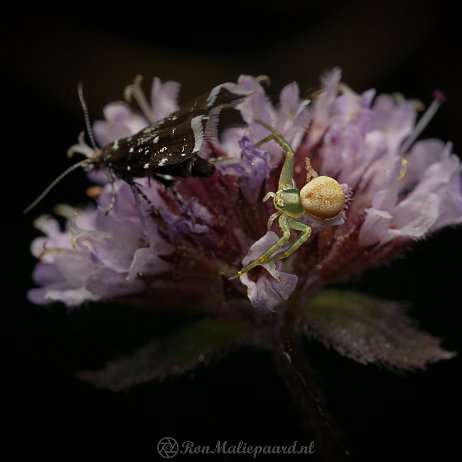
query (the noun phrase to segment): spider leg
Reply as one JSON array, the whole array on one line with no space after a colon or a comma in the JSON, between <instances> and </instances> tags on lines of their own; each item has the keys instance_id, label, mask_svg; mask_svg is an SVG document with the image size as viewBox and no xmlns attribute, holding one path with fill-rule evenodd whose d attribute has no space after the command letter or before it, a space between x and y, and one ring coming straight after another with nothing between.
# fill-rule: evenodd
<instances>
[{"instance_id":1,"label":"spider leg","mask_svg":"<svg viewBox=\"0 0 462 462\"><path fill-rule=\"evenodd\" d=\"M285 251L273 257L265 262L268 263L284 259L290 256L310 238L312 230L309 226L297 221L289 220L288 222L289 228L297 231L301 231L301 233L291 244Z\"/></svg>"},{"instance_id":2,"label":"spider leg","mask_svg":"<svg viewBox=\"0 0 462 462\"><path fill-rule=\"evenodd\" d=\"M291 189L295 187L293 176L294 170L294 163L295 153L289 143L283 138L282 134L272 127L264 122L256 119L255 122L269 130L272 133L256 144L258 146L271 140L274 140L278 144L279 144L286 154L285 160L280 175L278 189Z\"/></svg>"},{"instance_id":3,"label":"spider leg","mask_svg":"<svg viewBox=\"0 0 462 462\"><path fill-rule=\"evenodd\" d=\"M277 195L273 192L268 192L264 197L262 200L262 202L265 202L271 198L273 198Z\"/></svg>"},{"instance_id":4,"label":"spider leg","mask_svg":"<svg viewBox=\"0 0 462 462\"><path fill-rule=\"evenodd\" d=\"M255 147L258 148L262 145L274 139L273 136L274 135L269 135L267 136L255 144Z\"/></svg>"},{"instance_id":5,"label":"spider leg","mask_svg":"<svg viewBox=\"0 0 462 462\"><path fill-rule=\"evenodd\" d=\"M290 237L290 229L287 217L285 215L281 215L279 219L279 225L281 230L283 234L271 247L261 254L259 258L244 267L239 271L229 278L230 280L235 279L259 265L263 265L267 263L270 257L279 249L286 244Z\"/></svg>"},{"instance_id":6,"label":"spider leg","mask_svg":"<svg viewBox=\"0 0 462 462\"><path fill-rule=\"evenodd\" d=\"M268 220L267 225L267 229L270 230L272 226L274 221L281 213L282 212L278 211L274 213L273 213Z\"/></svg>"}]
</instances>

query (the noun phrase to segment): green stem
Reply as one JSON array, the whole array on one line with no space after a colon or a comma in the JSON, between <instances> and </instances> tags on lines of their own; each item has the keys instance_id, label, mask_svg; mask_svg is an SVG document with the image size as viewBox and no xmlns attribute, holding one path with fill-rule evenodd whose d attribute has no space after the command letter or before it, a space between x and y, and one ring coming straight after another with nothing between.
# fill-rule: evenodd
<instances>
[{"instance_id":1,"label":"green stem","mask_svg":"<svg viewBox=\"0 0 462 462\"><path fill-rule=\"evenodd\" d=\"M294 400L295 405L301 414L302 424L307 434L314 436L317 460L341 462L349 460L349 454L345 447L341 433L325 409L323 396L315 379L315 372L307 360L301 339L295 330L295 319L290 315L290 311L286 311L284 320L275 331L273 357L281 376Z\"/></svg>"}]
</instances>

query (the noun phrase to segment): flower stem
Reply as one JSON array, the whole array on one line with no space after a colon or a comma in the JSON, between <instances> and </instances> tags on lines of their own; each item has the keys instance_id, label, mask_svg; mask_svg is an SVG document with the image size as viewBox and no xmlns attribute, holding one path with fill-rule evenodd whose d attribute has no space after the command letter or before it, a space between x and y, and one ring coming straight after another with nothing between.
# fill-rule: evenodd
<instances>
[{"instance_id":1,"label":"flower stem","mask_svg":"<svg viewBox=\"0 0 462 462\"><path fill-rule=\"evenodd\" d=\"M273 357L279 372L301 415L303 428L308 434L313 436L315 441L316 454L320 461L331 461L340 462L349 460L349 452L346 450L340 430L326 411L321 391L315 379L316 373L306 358L301 339L296 333L294 327L294 319L287 310L284 322L275 331Z\"/></svg>"}]
</instances>

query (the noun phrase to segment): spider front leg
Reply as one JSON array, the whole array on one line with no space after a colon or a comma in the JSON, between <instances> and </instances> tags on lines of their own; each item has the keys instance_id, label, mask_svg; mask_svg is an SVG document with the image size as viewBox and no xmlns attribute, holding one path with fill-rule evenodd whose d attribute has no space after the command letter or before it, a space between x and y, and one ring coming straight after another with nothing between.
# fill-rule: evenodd
<instances>
[{"instance_id":1,"label":"spider front leg","mask_svg":"<svg viewBox=\"0 0 462 462\"><path fill-rule=\"evenodd\" d=\"M265 262L270 263L287 258L297 251L311 236L312 230L309 226L303 223L292 220L288 220L289 227L294 230L302 232L292 243L285 251L270 259Z\"/></svg>"},{"instance_id":2,"label":"spider front leg","mask_svg":"<svg viewBox=\"0 0 462 462\"><path fill-rule=\"evenodd\" d=\"M283 236L272 246L266 251L256 260L246 266L229 279L234 279L249 271L259 265L263 265L287 258L297 251L311 236L312 230L308 225L289 219L286 216L282 215L279 220L280 227L283 232ZM290 237L290 229L302 232L285 251L275 256L271 257L274 253L286 244Z\"/></svg>"},{"instance_id":3,"label":"spider front leg","mask_svg":"<svg viewBox=\"0 0 462 462\"><path fill-rule=\"evenodd\" d=\"M268 231L272 229L271 228L275 219L278 218L279 215L281 215L281 213L282 212L278 211L274 213L273 213L268 220L267 225L267 229Z\"/></svg>"},{"instance_id":4,"label":"spider front leg","mask_svg":"<svg viewBox=\"0 0 462 462\"><path fill-rule=\"evenodd\" d=\"M295 183L293 178L295 154L290 144L286 141L281 133L271 126L264 122L259 120L255 120L256 123L262 126L271 132L271 135L269 135L256 144L257 147L272 140L281 146L285 153L285 159L279 179L278 189L291 189L295 187Z\"/></svg>"},{"instance_id":5,"label":"spider front leg","mask_svg":"<svg viewBox=\"0 0 462 462\"><path fill-rule=\"evenodd\" d=\"M241 276L249 271L255 267L259 265L263 265L268 262L270 258L275 252L286 244L290 237L290 231L289 220L285 215L281 215L279 219L279 225L283 234L278 240L275 244L274 244L262 254L261 254L259 258L246 266L229 278L231 280L235 279Z\"/></svg>"}]
</instances>

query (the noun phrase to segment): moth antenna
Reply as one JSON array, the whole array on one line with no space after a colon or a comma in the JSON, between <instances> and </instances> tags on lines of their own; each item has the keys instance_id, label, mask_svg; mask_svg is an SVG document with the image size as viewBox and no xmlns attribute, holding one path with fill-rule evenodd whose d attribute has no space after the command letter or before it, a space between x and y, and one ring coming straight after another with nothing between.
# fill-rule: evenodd
<instances>
[{"instance_id":1,"label":"moth antenna","mask_svg":"<svg viewBox=\"0 0 462 462\"><path fill-rule=\"evenodd\" d=\"M88 108L83 94L83 83L79 81L78 88L78 94L81 105L83 110L85 122L86 127L90 141L91 144L94 150L98 149L95 141L94 136L91 125Z\"/></svg>"},{"instance_id":2,"label":"moth antenna","mask_svg":"<svg viewBox=\"0 0 462 462\"><path fill-rule=\"evenodd\" d=\"M84 159L72 165L64 171L50 183L46 189L26 208L23 210L22 214L25 215L38 205L48 194L60 181L70 173L78 168L83 167L88 164L88 159Z\"/></svg>"}]
</instances>

